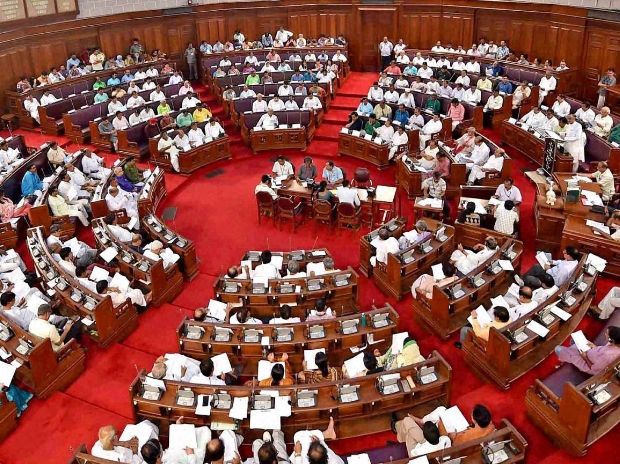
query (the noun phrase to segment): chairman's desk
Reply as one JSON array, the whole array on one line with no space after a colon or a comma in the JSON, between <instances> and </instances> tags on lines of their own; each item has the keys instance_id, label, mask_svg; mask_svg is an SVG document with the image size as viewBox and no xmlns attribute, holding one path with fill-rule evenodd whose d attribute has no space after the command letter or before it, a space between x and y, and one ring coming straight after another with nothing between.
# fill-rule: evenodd
<instances>
[{"instance_id":1,"label":"chairman's desk","mask_svg":"<svg viewBox=\"0 0 620 464\"><path fill-rule=\"evenodd\" d=\"M266 353L273 352L278 356L287 352L289 362L294 372L301 372L304 359L304 350L325 349L331 366L340 366L352 356L351 347L365 347L385 353L391 346L393 333L398 332L399 315L387 302L385 307L377 308L373 306L371 310L365 313L367 322L365 326L360 325L360 315L356 314L327 320L307 322L303 321L298 323L247 325L204 322L197 322L185 318L176 330L181 353L195 359L202 359L224 353L228 354L233 365L244 363L242 376L256 376L258 361L265 358ZM290 341L277 341L276 331L283 328L292 329L293 335ZM355 321L357 326L357 332L349 334L342 332L342 322ZM231 330L230 341L219 341L215 334L216 330ZM244 339L247 330L256 330L262 332L255 343ZM375 328L372 322L374 316L387 315L387 325ZM318 338L311 338L309 329L323 327L325 336ZM188 329L200 329L201 338L197 339L188 335ZM262 337L269 337L269 345L263 345Z\"/></svg>"},{"instance_id":2,"label":"chairman's desk","mask_svg":"<svg viewBox=\"0 0 620 464\"><path fill-rule=\"evenodd\" d=\"M478 234L476 243L483 243L486 236L496 236L499 247L491 257L467 274L461 277L451 284L441 288L437 284L433 286L431 299L419 292L413 302L413 311L414 319L443 339L447 339L455 332L467 324L467 320L472 310L477 308L483 301L491 296L504 292L507 288L506 282L511 271L500 270L496 273L489 270L489 265L498 260L510 260L512 265L515 269L519 269L523 247L522 242L513 239L508 236L477 227L465 225L463 226L470 229L470 235ZM475 287L469 279L481 273L485 282L479 287ZM456 285L461 285L464 294L457 298L452 298L451 291ZM513 257L506 256L507 252L512 247ZM462 238L457 234L458 240Z\"/></svg>"},{"instance_id":3,"label":"chairman's desk","mask_svg":"<svg viewBox=\"0 0 620 464\"><path fill-rule=\"evenodd\" d=\"M389 165L389 154L390 148L387 143L378 144L373 140L368 140L363 137L347 133L340 132L338 135L338 156L350 156L365 161L374 165L380 170L388 169ZM410 135L415 131L411 131L407 133Z\"/></svg>"},{"instance_id":4,"label":"chairman's desk","mask_svg":"<svg viewBox=\"0 0 620 464\"><path fill-rule=\"evenodd\" d=\"M582 253L591 253L600 257L608 261L602 274L620 277L620 242L603 236L594 232L591 226L586 225L586 218L575 216L569 216L566 220L562 234L561 245L561 249L571 246L575 247Z\"/></svg>"},{"instance_id":5,"label":"chairman's desk","mask_svg":"<svg viewBox=\"0 0 620 464\"><path fill-rule=\"evenodd\" d=\"M407 226L407 219L403 217L395 217L378 228L365 235L360 237L360 272L365 276L370 278L373 274L373 267L370 262L370 258L375 255L375 248L371 245L371 241L378 236L380 230L385 228L389 231L391 236L397 239L401 237Z\"/></svg>"},{"instance_id":6,"label":"chairman's desk","mask_svg":"<svg viewBox=\"0 0 620 464\"><path fill-rule=\"evenodd\" d=\"M288 304L292 306L292 317L300 317L305 318L307 312L314 308L316 301L322 298L327 299L327 306L331 308L337 316L353 314L359 312L358 295L358 275L351 266L347 269L314 277L269 279L265 293L253 293L253 285L251 279L230 279L220 276L214 284L215 299L227 303L238 304L241 299L242 305L250 309L252 316L258 318L270 318L279 311L279 307L283 304ZM348 275L346 285L336 285L336 277ZM322 280L318 289L310 289L309 285L312 280ZM237 291L226 291L226 283L237 284ZM292 292L286 292L288 283L293 286Z\"/></svg>"},{"instance_id":7,"label":"chairman's desk","mask_svg":"<svg viewBox=\"0 0 620 464\"><path fill-rule=\"evenodd\" d=\"M377 262L373 272L373 279L378 288L385 294L394 298L399 301L410 292L412 283L423 273L431 273L430 266L447 260L454 249L455 232L453 226L445 226L445 240L441 241L435 238L435 232L442 227L441 223L432 219L427 219L428 230L432 235L422 242L404 249L395 254L387 253L387 264ZM426 252L420 249L420 245L427 240L431 241L430 250Z\"/></svg>"},{"instance_id":8,"label":"chairman's desk","mask_svg":"<svg viewBox=\"0 0 620 464\"><path fill-rule=\"evenodd\" d=\"M588 309L596 291L597 271L591 276L584 273L582 267L586 259L584 255L568 281L564 284L546 301L540 304L531 312L501 329L491 328L487 342L475 337L474 332L469 332L463 344L463 350L467 364L479 375L494 382L499 388L508 389L512 383L544 360L553 353L555 347L562 344L577 328ZM555 303L571 316L566 322L552 313L545 315L540 313L548 306ZM530 321L538 322L549 330L548 334L544 337L538 335L527 326ZM581 292L573 288L572 281L583 274L585 289ZM564 304L560 298L565 291L571 293L575 300L571 305Z\"/></svg>"},{"instance_id":9,"label":"chairman's desk","mask_svg":"<svg viewBox=\"0 0 620 464\"><path fill-rule=\"evenodd\" d=\"M69 311L80 318L83 329L100 347L105 348L116 342L122 341L134 331L138 323L137 311L129 299L115 308L110 297L97 294L92 292L64 270L55 260L47 247L42 227L29 229L27 243L36 271L46 285L46 289L51 288Z\"/></svg>"},{"instance_id":10,"label":"chairman's desk","mask_svg":"<svg viewBox=\"0 0 620 464\"><path fill-rule=\"evenodd\" d=\"M318 248L310 250L298 250L287 252L271 252L272 256L282 257L282 264L281 271L286 277L289 263L293 261L298 263L300 272L306 272L307 265L311 263L322 263L325 258L331 257L330 251L325 248ZM242 256L241 261L250 261L251 266L250 269L254 269L261 264L260 258L261 256L261 251L248 251Z\"/></svg>"},{"instance_id":11,"label":"chairman's desk","mask_svg":"<svg viewBox=\"0 0 620 464\"><path fill-rule=\"evenodd\" d=\"M423 362L388 372L350 379L313 384L299 384L288 387L268 387L269 391L276 391L282 396L292 395L291 416L281 418L281 427L287 443L291 443L295 432L299 430L319 429L324 430L329 423L330 417L334 418L336 435L340 438L360 437L390 430L390 413L395 412L406 412L421 416L440 406L449 406L452 383L452 369L438 352L433 352L429 358ZM150 420L159 426L160 434L167 435L171 424L183 415L186 424L207 425L217 422L239 427L239 432L249 442L262 436L263 429L251 429L249 418L239 421L230 418L228 409L211 408L210 416L196 415L196 406L179 406L176 401L178 392L188 388L196 395L211 395L217 392L225 392L232 397L248 397L251 403L252 395L260 393L261 388L227 386L217 387L179 382L165 381L166 390L158 401L143 398L143 383L146 372L142 370L130 386L130 397L133 407L133 418L136 423L144 419ZM403 390L390 394L382 394L378 388L381 384L380 379L385 373L398 374L402 380L411 377L415 386L408 392ZM315 406L298 408L296 398L299 392L310 390L317 392ZM340 403L339 389L346 385L358 387L358 401ZM422 367L433 367L438 380L425 384L418 383L417 374Z\"/></svg>"},{"instance_id":12,"label":"chairman's desk","mask_svg":"<svg viewBox=\"0 0 620 464\"><path fill-rule=\"evenodd\" d=\"M501 144L506 145L522 153L540 166L545 165L545 139L536 136L537 132L532 132L525 130L519 125L514 124L509 121L503 121L501 127ZM563 154L556 150L553 168L553 172L571 172L573 164L573 157L568 154Z\"/></svg>"}]
</instances>

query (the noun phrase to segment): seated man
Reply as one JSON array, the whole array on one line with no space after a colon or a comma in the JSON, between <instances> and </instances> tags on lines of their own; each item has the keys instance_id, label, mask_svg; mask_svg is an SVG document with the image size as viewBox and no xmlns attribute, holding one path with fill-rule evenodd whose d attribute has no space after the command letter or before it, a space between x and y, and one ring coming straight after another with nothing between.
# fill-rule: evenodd
<instances>
[{"instance_id":1,"label":"seated man","mask_svg":"<svg viewBox=\"0 0 620 464\"><path fill-rule=\"evenodd\" d=\"M72 339L78 339L81 335L81 330L79 325L75 325L73 320L70 320L65 323L61 335L58 330L50 321L52 314L51 306L47 304L43 304L38 307L37 314L38 317L30 322L28 328L28 332L42 339L50 338L53 351L58 351L62 349L66 341L68 342Z\"/></svg>"},{"instance_id":2,"label":"seated man","mask_svg":"<svg viewBox=\"0 0 620 464\"><path fill-rule=\"evenodd\" d=\"M298 178L302 181L306 181L311 179L314 180L318 175L317 167L313 164L313 160L309 157L305 157L303 165L300 166L298 172Z\"/></svg>"},{"instance_id":3,"label":"seated man","mask_svg":"<svg viewBox=\"0 0 620 464\"><path fill-rule=\"evenodd\" d=\"M488 161L490 153L490 149L481 136L475 136L473 146L470 153L468 153L464 150L459 153L457 158L459 162L463 162L466 163L466 168L469 172L475 165L481 167Z\"/></svg>"},{"instance_id":4,"label":"seated man","mask_svg":"<svg viewBox=\"0 0 620 464\"><path fill-rule=\"evenodd\" d=\"M498 148L494 153L494 155L488 159L486 163L482 166L478 166L474 165L470 171L467 183L468 185L472 185L478 180L484 179L488 173L501 173L503 167L505 150Z\"/></svg>"},{"instance_id":5,"label":"seated man","mask_svg":"<svg viewBox=\"0 0 620 464\"><path fill-rule=\"evenodd\" d=\"M115 238L124 243L130 243L132 239L132 233L125 226L118 223L118 219L116 215L111 213L105 217L104 221L106 224L108 229L112 234Z\"/></svg>"},{"instance_id":6,"label":"seated man","mask_svg":"<svg viewBox=\"0 0 620 464\"><path fill-rule=\"evenodd\" d=\"M428 230L428 224L423 220L418 220L415 225L413 229L407 233L405 233L398 239L400 251L404 249L421 243L428 238L431 234Z\"/></svg>"},{"instance_id":7,"label":"seated man","mask_svg":"<svg viewBox=\"0 0 620 464\"><path fill-rule=\"evenodd\" d=\"M313 464L344 464L344 460L333 451L329 447L325 442L326 439L337 439L334 427L334 419L330 417L329 425L325 431L315 430L303 430L295 433L293 440L295 442L294 451L287 460L292 464L300 464L304 463Z\"/></svg>"},{"instance_id":8,"label":"seated man","mask_svg":"<svg viewBox=\"0 0 620 464\"><path fill-rule=\"evenodd\" d=\"M384 367L379 365L378 361L374 354L366 352L363 355L363 363L365 368L363 371L355 373L348 373L346 365L342 365L343 378L356 378L374 374L385 371Z\"/></svg>"},{"instance_id":9,"label":"seated man","mask_svg":"<svg viewBox=\"0 0 620 464\"><path fill-rule=\"evenodd\" d=\"M613 174L609 168L608 164L604 161L599 161L597 165L597 170L592 174L588 176L601 186L601 197L603 201L610 201L612 197L615 193L615 187L614 178Z\"/></svg>"},{"instance_id":10,"label":"seated man","mask_svg":"<svg viewBox=\"0 0 620 464\"><path fill-rule=\"evenodd\" d=\"M360 200L358 196L357 189L351 188L349 180L342 180L342 185L337 188L337 192L338 198L340 203L348 203L354 205L357 209L360 205Z\"/></svg>"},{"instance_id":11,"label":"seated man","mask_svg":"<svg viewBox=\"0 0 620 464\"><path fill-rule=\"evenodd\" d=\"M408 134L405 132L403 123L397 127L397 130L392 137L390 144L389 155L388 154L389 160L392 160L396 154L396 152L403 149L406 151L409 143Z\"/></svg>"},{"instance_id":12,"label":"seated man","mask_svg":"<svg viewBox=\"0 0 620 464\"><path fill-rule=\"evenodd\" d=\"M115 187L111 187L108 192L105 198L106 204L110 212L125 210L125 211L129 217L138 219L138 214L137 203L134 199L122 194L119 189Z\"/></svg>"},{"instance_id":13,"label":"seated man","mask_svg":"<svg viewBox=\"0 0 620 464\"><path fill-rule=\"evenodd\" d=\"M574 247L567 247L562 251L564 259L556 260L551 260L543 267L539 263L530 268L522 277L515 275L515 281L521 286L526 285L535 290L541 286L541 277L546 273L550 274L555 279L555 283L559 288L566 283L577 266L581 256L580 252Z\"/></svg>"},{"instance_id":14,"label":"seated man","mask_svg":"<svg viewBox=\"0 0 620 464\"><path fill-rule=\"evenodd\" d=\"M573 365L582 372L593 375L595 375L604 370L616 359L620 356L620 327L613 326L609 326L606 331L606 338L608 342L604 345L598 346L591 342L587 342L590 349L584 352L578 349L575 344L569 347L557 346L555 351L559 359L563 363L569 363Z\"/></svg>"},{"instance_id":15,"label":"seated man","mask_svg":"<svg viewBox=\"0 0 620 464\"><path fill-rule=\"evenodd\" d=\"M321 298L316 301L315 306L310 312L310 315L306 318L306 322L312 322L333 319L337 317L332 310L327 306L325 298Z\"/></svg>"},{"instance_id":16,"label":"seated man","mask_svg":"<svg viewBox=\"0 0 620 464\"><path fill-rule=\"evenodd\" d=\"M457 245L457 249L453 252L450 258L450 262L454 264L458 270L463 275L467 274L489 259L495 252L498 248L498 244L496 238L492 236L487 236L484 244L475 244L472 250L465 250L461 244Z\"/></svg>"},{"instance_id":17,"label":"seated man","mask_svg":"<svg viewBox=\"0 0 620 464\"><path fill-rule=\"evenodd\" d=\"M272 254L270 250L266 250L261 253L261 263L254 270L253 277L266 277L269 279L276 279L280 278L280 273L276 266L271 263L272 258Z\"/></svg>"},{"instance_id":18,"label":"seated man","mask_svg":"<svg viewBox=\"0 0 620 464\"><path fill-rule=\"evenodd\" d=\"M277 116L274 113L273 109L267 109L267 113L263 114L257 123L255 127L265 129L273 129L277 128L279 124Z\"/></svg>"},{"instance_id":19,"label":"seated man","mask_svg":"<svg viewBox=\"0 0 620 464\"><path fill-rule=\"evenodd\" d=\"M97 250L88 246L87 244L81 241L77 241L79 248L75 256L77 266L83 266L87 267L94 263L97 254ZM62 231L62 227L58 224L52 224L50 228L50 234L46 240L48 247L57 242L61 247L65 247L64 243L61 239Z\"/></svg>"},{"instance_id":20,"label":"seated man","mask_svg":"<svg viewBox=\"0 0 620 464\"><path fill-rule=\"evenodd\" d=\"M249 309L245 307L240 307L234 315L230 316L230 324L252 324L250 325L262 324L262 321L256 318L252 317Z\"/></svg>"},{"instance_id":21,"label":"seated man","mask_svg":"<svg viewBox=\"0 0 620 464\"><path fill-rule=\"evenodd\" d=\"M522 196L520 191L514 184L514 180L511 178L506 178L504 182L497 187L494 197L501 201L507 201L509 200L513 202L514 206L518 206L522 201Z\"/></svg>"},{"instance_id":22,"label":"seated man","mask_svg":"<svg viewBox=\"0 0 620 464\"><path fill-rule=\"evenodd\" d=\"M276 316L269 320L269 324L283 324L298 323L302 320L298 317L291 317L292 312L291 307L287 304L282 304L280 307L278 316Z\"/></svg>"},{"instance_id":23,"label":"seated man","mask_svg":"<svg viewBox=\"0 0 620 464\"><path fill-rule=\"evenodd\" d=\"M612 315L616 308L620 307L620 287L614 286L609 291L598 304L597 306L600 311L599 318L604 320L607 319Z\"/></svg>"},{"instance_id":24,"label":"seated man","mask_svg":"<svg viewBox=\"0 0 620 464\"><path fill-rule=\"evenodd\" d=\"M207 445L211 441L212 435L211 430L206 426L201 427L196 427L195 432L197 443L197 449L187 448L183 449L179 448L169 448L164 450L162 445L156 437L150 439L140 447L140 454L145 464L196 464L204 462L204 457ZM179 424L183 423L184 416L180 416L176 423Z\"/></svg>"},{"instance_id":25,"label":"seated man","mask_svg":"<svg viewBox=\"0 0 620 464\"><path fill-rule=\"evenodd\" d=\"M397 435L398 442L406 444L408 455L410 457L420 456L450 447L452 442L447 435L442 435L436 424L431 421L427 421L421 420L410 415L399 421L393 420L393 430Z\"/></svg>"},{"instance_id":26,"label":"seated man","mask_svg":"<svg viewBox=\"0 0 620 464\"><path fill-rule=\"evenodd\" d=\"M115 287L110 287L107 280L101 280L96 283L96 293L100 295L110 295L112 303L115 308L125 303L127 299L130 299L132 303L140 313L145 311L148 303L147 299L151 300L152 293L144 295L141 290L129 287L123 290ZM76 270L76 276L77 274L77 268Z\"/></svg>"},{"instance_id":27,"label":"seated man","mask_svg":"<svg viewBox=\"0 0 620 464\"><path fill-rule=\"evenodd\" d=\"M420 131L419 137L420 145L420 150L423 150L425 148L426 144L435 134L439 134L442 129L442 124L439 113L433 113L433 118L427 122L424 126Z\"/></svg>"},{"instance_id":28,"label":"seated man","mask_svg":"<svg viewBox=\"0 0 620 464\"><path fill-rule=\"evenodd\" d=\"M208 385L226 385L226 382L224 380L225 374L219 377L213 375L214 371L214 364L211 358L207 357L200 361L199 368L200 372L194 375L189 379L189 383L195 384Z\"/></svg>"},{"instance_id":29,"label":"seated man","mask_svg":"<svg viewBox=\"0 0 620 464\"><path fill-rule=\"evenodd\" d=\"M276 200L277 196L276 192L272 188L272 180L270 176L266 174L264 174L261 179L261 183L258 184L255 188L255 194L262 191L269 193L274 200Z\"/></svg>"},{"instance_id":30,"label":"seated man","mask_svg":"<svg viewBox=\"0 0 620 464\"><path fill-rule=\"evenodd\" d=\"M507 200L501 205L497 206L494 215L495 220L494 229L497 232L509 235L515 234L516 224L519 220L519 214L514 209L514 204L512 200Z\"/></svg>"},{"instance_id":31,"label":"seated man","mask_svg":"<svg viewBox=\"0 0 620 464\"><path fill-rule=\"evenodd\" d=\"M335 166L333 161L326 161L326 165L322 173L322 177L326 180L328 184L334 185L338 185L343 183L344 179L343 172L339 167Z\"/></svg>"},{"instance_id":32,"label":"seated man","mask_svg":"<svg viewBox=\"0 0 620 464\"><path fill-rule=\"evenodd\" d=\"M279 155L276 161L273 166L272 171L272 177L281 177L285 176L288 178L294 177L294 169L291 163L285 159L284 155Z\"/></svg>"},{"instance_id":33,"label":"seated man","mask_svg":"<svg viewBox=\"0 0 620 464\"><path fill-rule=\"evenodd\" d=\"M483 326L478 322L478 316L476 310L471 311L472 322L472 326L467 325L462 328L460 332L460 338L458 342L455 342L455 346L459 349L462 349L462 344L467 337L467 333L473 330L475 336L485 341L488 341L490 329L495 328L500 329L511 323L511 319L510 314L508 309L504 307L499 306L494 308L494 320L491 322Z\"/></svg>"},{"instance_id":34,"label":"seated man","mask_svg":"<svg viewBox=\"0 0 620 464\"><path fill-rule=\"evenodd\" d=\"M163 244L159 240L155 240L144 247L145 251L144 255L145 257L155 261L163 260L164 269L167 269L179 260L180 256L173 252L171 248L164 248Z\"/></svg>"},{"instance_id":35,"label":"seated man","mask_svg":"<svg viewBox=\"0 0 620 464\"><path fill-rule=\"evenodd\" d=\"M515 321L520 318L528 314L538 306L538 302L533 299L533 291L530 287L524 286L519 289L518 302L517 306L512 306L508 308L511 320ZM494 318L494 308L489 309L489 314Z\"/></svg>"},{"instance_id":36,"label":"seated man","mask_svg":"<svg viewBox=\"0 0 620 464\"><path fill-rule=\"evenodd\" d=\"M111 425L100 427L98 434L98 440L93 446L90 453L97 458L105 459L111 461L131 464L143 462L138 455L138 441L135 437L131 440L123 442L118 441L118 433L115 427ZM157 439L158 430L148 421L144 421L153 427L153 434L152 438Z\"/></svg>"},{"instance_id":37,"label":"seated man","mask_svg":"<svg viewBox=\"0 0 620 464\"><path fill-rule=\"evenodd\" d=\"M313 277L331 273L336 272L334 260L330 257L325 257L322 262L310 262L306 265L306 269L307 275Z\"/></svg>"},{"instance_id":38,"label":"seated man","mask_svg":"<svg viewBox=\"0 0 620 464\"><path fill-rule=\"evenodd\" d=\"M451 263L445 261L442 265L442 270L444 277L440 279L436 279L433 275L423 274L414 281L411 287L412 296L415 300L418 294L424 295L426 298L431 299L433 292L433 286L443 287L452 283L459 278L456 275L456 267Z\"/></svg>"},{"instance_id":39,"label":"seated man","mask_svg":"<svg viewBox=\"0 0 620 464\"><path fill-rule=\"evenodd\" d=\"M432 176L426 179L422 182L422 186L423 194L424 198L442 199L443 203L443 209L444 215L449 216L449 208L448 203L444 201L447 187L445 180L441 176L441 172L437 171L433 171Z\"/></svg>"},{"instance_id":40,"label":"seated man","mask_svg":"<svg viewBox=\"0 0 620 464\"><path fill-rule=\"evenodd\" d=\"M88 215L82 204L72 205L67 203L63 197L59 194L58 187L54 186L49 189L49 195L48 202L52 213L55 217L64 216L77 217L84 226L89 226Z\"/></svg>"},{"instance_id":41,"label":"seated man","mask_svg":"<svg viewBox=\"0 0 620 464\"><path fill-rule=\"evenodd\" d=\"M388 229L382 227L379 232L378 241L375 245L376 252L374 256L370 258L371 265L376 266L377 262L387 264L388 254L393 254L399 252L399 243L396 238L392 237Z\"/></svg>"},{"instance_id":42,"label":"seated man","mask_svg":"<svg viewBox=\"0 0 620 464\"><path fill-rule=\"evenodd\" d=\"M378 349L375 349L373 353L377 359L378 365L387 371L414 364L425 361L425 358L420 353L419 347L416 341L408 336L404 339L402 352L396 354L392 354L392 348L391 346L383 356Z\"/></svg>"},{"instance_id":43,"label":"seated man","mask_svg":"<svg viewBox=\"0 0 620 464\"><path fill-rule=\"evenodd\" d=\"M306 277L307 273L306 272L300 271L300 266L298 262L296 261L290 261L287 266L287 274L289 277L296 278Z\"/></svg>"},{"instance_id":44,"label":"seated man","mask_svg":"<svg viewBox=\"0 0 620 464\"><path fill-rule=\"evenodd\" d=\"M153 366L151 371L148 375L156 379L164 380L188 382L193 377L199 373L199 363L198 361L178 353L169 353L157 358Z\"/></svg>"}]
</instances>

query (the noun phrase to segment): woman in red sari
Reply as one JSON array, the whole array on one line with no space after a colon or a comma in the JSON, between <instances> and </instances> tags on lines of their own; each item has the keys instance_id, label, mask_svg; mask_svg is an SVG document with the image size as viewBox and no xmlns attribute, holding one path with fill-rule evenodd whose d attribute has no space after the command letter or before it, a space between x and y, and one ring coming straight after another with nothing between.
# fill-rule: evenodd
<instances>
[{"instance_id":1,"label":"woman in red sari","mask_svg":"<svg viewBox=\"0 0 620 464\"><path fill-rule=\"evenodd\" d=\"M10 198L6 197L4 190L0 189L0 215L2 222L7 222L11 219L27 215L31 207L30 203L26 201L23 205L18 208L16 208L13 202Z\"/></svg>"}]
</instances>

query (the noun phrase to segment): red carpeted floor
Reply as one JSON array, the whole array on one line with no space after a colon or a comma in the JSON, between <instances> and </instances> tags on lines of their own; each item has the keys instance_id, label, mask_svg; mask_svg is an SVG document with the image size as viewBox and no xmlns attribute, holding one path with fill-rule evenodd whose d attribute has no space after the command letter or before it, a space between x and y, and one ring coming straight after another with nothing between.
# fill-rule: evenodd
<instances>
[{"instance_id":1,"label":"red carpeted floor","mask_svg":"<svg viewBox=\"0 0 620 464\"><path fill-rule=\"evenodd\" d=\"M96 441L98 427L112 423L121 430L133 418L128 388L138 369L150 368L157 355L178 350L175 330L183 316L190 314L195 307L204 305L213 294L212 286L217 274L230 264L237 262L245 250L269 248L276 251L324 246L330 250L340 268L359 265L359 235L347 230L340 236L322 226L314 234L314 224L307 222L293 235L288 225L280 231L265 220L258 226L254 190L261 174L270 172L275 152L254 155L241 141L229 120L224 125L232 140L233 160L219 163L200 170L188 178L172 174L166 176L168 195L161 207L174 206L179 208L173 228L194 241L200 261L200 274L193 282L186 284L182 293L173 303L149 310L141 315L138 329L123 342L103 351L87 340L87 371L69 388L44 401L35 399L20 420L19 428L0 446L0 463L65 463L71 458L71 448L85 442L90 447ZM553 370L557 360L552 356L517 382L507 391L502 391L474 375L463 362L463 354L452 345L456 337L445 343L425 332L411 320L411 296L398 303L387 298L377 290L372 282L361 277L360 300L362 308L388 301L400 312L402 327L416 337L424 354L438 350L454 369L453 400L465 412L478 403L485 403L496 420L507 417L528 441L527 463L536 464L618 462L612 456L615 439L620 439L620 430L616 429L592 447L585 458L575 459L555 447L525 416L524 395L534 379L545 376ZM352 73L334 100L334 105L306 152L285 152L299 166L304 156L311 155L320 170L327 159L333 159L350 172L365 162L337 157L337 133L345 117L366 93L376 75L370 73ZM521 211L521 231L527 250L522 266L527 269L533 262L535 231L532 216L533 187L522 174L522 168L535 168L512 151L515 161L513 172L516 183L525 197ZM362 440L354 439L337 441L332 447L342 455L383 446L394 435L386 433ZM394 167L382 172L372 169L372 178L375 184L394 185ZM584 332L590 336L598 332L601 324L587 317L582 324ZM24 133L29 146L37 146L50 137L29 132ZM399 199L403 215L412 220L412 204L403 196ZM598 298L602 297L613 283L610 278L600 278ZM214 107L218 116L224 115L204 88L201 97ZM93 243L92 232L80 228L80 239ZM498 142L498 133L488 132L484 134ZM79 148L69 143L68 150Z\"/></svg>"}]
</instances>

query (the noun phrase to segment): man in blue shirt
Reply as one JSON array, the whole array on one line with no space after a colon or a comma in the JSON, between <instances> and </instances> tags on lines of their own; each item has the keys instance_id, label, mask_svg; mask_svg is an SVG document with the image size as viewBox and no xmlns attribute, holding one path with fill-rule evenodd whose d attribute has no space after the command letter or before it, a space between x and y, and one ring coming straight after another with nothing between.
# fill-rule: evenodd
<instances>
[{"instance_id":1,"label":"man in blue shirt","mask_svg":"<svg viewBox=\"0 0 620 464\"><path fill-rule=\"evenodd\" d=\"M212 46L205 41L202 41L202 42L199 48L200 52L204 54L211 54L212 52Z\"/></svg>"},{"instance_id":2,"label":"man in blue shirt","mask_svg":"<svg viewBox=\"0 0 620 464\"><path fill-rule=\"evenodd\" d=\"M262 35L261 40L261 44L262 44L264 48L271 48L273 45L273 40L272 35L268 32L266 32Z\"/></svg>"},{"instance_id":3,"label":"man in blue shirt","mask_svg":"<svg viewBox=\"0 0 620 464\"><path fill-rule=\"evenodd\" d=\"M128 68L126 71L125 69L125 74L122 76L121 81L123 83L128 83L134 80L134 76Z\"/></svg>"},{"instance_id":4,"label":"man in blue shirt","mask_svg":"<svg viewBox=\"0 0 620 464\"><path fill-rule=\"evenodd\" d=\"M491 67L487 68L490 70L491 74L493 77L497 77L501 75L503 71L503 69L497 61L494 61Z\"/></svg>"},{"instance_id":5,"label":"man in blue shirt","mask_svg":"<svg viewBox=\"0 0 620 464\"><path fill-rule=\"evenodd\" d=\"M394 114L393 120L394 122L398 122L404 127L408 122L410 116L404 105L405 104L399 104L397 109Z\"/></svg>"},{"instance_id":6,"label":"man in blue shirt","mask_svg":"<svg viewBox=\"0 0 620 464\"><path fill-rule=\"evenodd\" d=\"M107 85L109 86L113 86L120 85L120 80L117 75L118 74L114 72L111 77L107 80Z\"/></svg>"},{"instance_id":7,"label":"man in blue shirt","mask_svg":"<svg viewBox=\"0 0 620 464\"><path fill-rule=\"evenodd\" d=\"M304 80L304 76L298 71L297 71L291 76L290 81L293 82L303 82Z\"/></svg>"},{"instance_id":8,"label":"man in blue shirt","mask_svg":"<svg viewBox=\"0 0 620 464\"><path fill-rule=\"evenodd\" d=\"M373 108L372 104L370 104L367 97L363 97L356 111L357 111L358 114L369 114L373 112Z\"/></svg>"},{"instance_id":9,"label":"man in blue shirt","mask_svg":"<svg viewBox=\"0 0 620 464\"><path fill-rule=\"evenodd\" d=\"M34 195L36 190L43 191L44 186L40 179L38 175L36 165L32 164L24 176L22 180L21 187L22 195L25 196Z\"/></svg>"},{"instance_id":10,"label":"man in blue shirt","mask_svg":"<svg viewBox=\"0 0 620 464\"><path fill-rule=\"evenodd\" d=\"M67 70L71 70L71 68L79 65L80 64L80 60L77 57L75 53L73 53L66 63L66 68Z\"/></svg>"},{"instance_id":11,"label":"man in blue shirt","mask_svg":"<svg viewBox=\"0 0 620 464\"><path fill-rule=\"evenodd\" d=\"M503 92L505 94L512 94L513 92L513 87L512 83L508 81L508 77L503 75L502 80L498 85L498 88L499 92Z\"/></svg>"},{"instance_id":12,"label":"man in blue shirt","mask_svg":"<svg viewBox=\"0 0 620 464\"><path fill-rule=\"evenodd\" d=\"M323 169L322 176L328 183L328 184L337 185L342 183L344 179L343 175L342 170L334 165L333 161L327 161L325 168Z\"/></svg>"}]
</instances>

